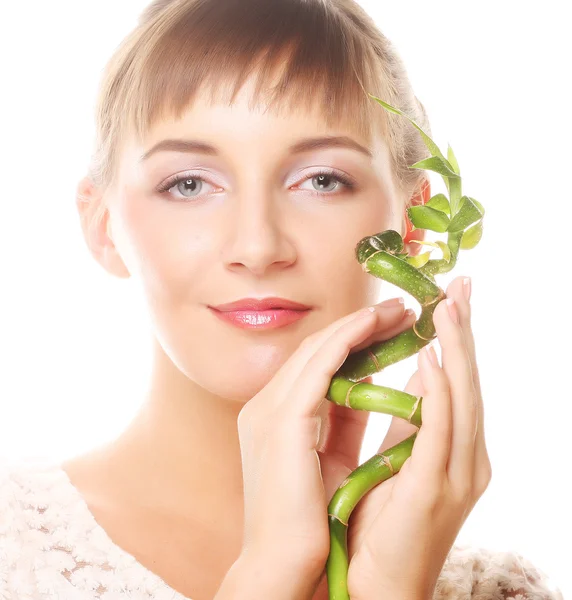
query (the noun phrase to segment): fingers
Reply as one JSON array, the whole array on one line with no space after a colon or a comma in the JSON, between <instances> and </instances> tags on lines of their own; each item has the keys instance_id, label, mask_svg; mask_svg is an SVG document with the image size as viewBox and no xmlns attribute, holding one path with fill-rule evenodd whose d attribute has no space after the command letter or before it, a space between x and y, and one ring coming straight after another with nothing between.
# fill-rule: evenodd
<instances>
[{"instance_id":1,"label":"fingers","mask_svg":"<svg viewBox=\"0 0 572 600\"><path fill-rule=\"evenodd\" d=\"M466 301L462 295L462 289L458 284L449 286L447 293L448 299L440 302L434 311L434 321L437 334L442 350L442 367L449 385L452 416L452 426L451 449L447 469L450 479L465 490L471 486L474 474L475 446L478 416L477 394L473 380L471 361L466 345L463 328L460 322L459 306L463 306ZM457 282L462 278L457 278Z\"/></svg>"},{"instance_id":2,"label":"fingers","mask_svg":"<svg viewBox=\"0 0 572 600\"><path fill-rule=\"evenodd\" d=\"M374 343L387 340L392 338L413 325L416 319L415 312L408 308L404 313L394 309L392 310L380 310L378 316L378 323L376 329L372 335L352 349L352 353L368 347Z\"/></svg>"},{"instance_id":3,"label":"fingers","mask_svg":"<svg viewBox=\"0 0 572 600\"><path fill-rule=\"evenodd\" d=\"M284 401L291 401L292 397L291 388L293 384L299 377L308 362L334 333L353 321L361 311L357 311L347 315L305 338L298 348L281 367L270 383L276 392L274 396L276 403L274 407L261 407L261 411L276 407ZM403 303L395 302L397 298L374 305L375 311L369 318L373 318L372 327L365 336L355 342L360 343L368 339L375 332L400 322L403 316L404 310ZM256 402L256 397L249 402L253 407ZM343 358L337 368L345 361Z\"/></svg>"},{"instance_id":4,"label":"fingers","mask_svg":"<svg viewBox=\"0 0 572 600\"><path fill-rule=\"evenodd\" d=\"M435 351L432 347L426 346L418 353L418 365L424 392L422 403L422 424L414 444L410 460L410 469L414 476L425 482L433 489L441 489L442 482L447 468L447 464L451 451L453 428L450 392L447 376L439 365Z\"/></svg>"},{"instance_id":5,"label":"fingers","mask_svg":"<svg viewBox=\"0 0 572 600\"><path fill-rule=\"evenodd\" d=\"M324 454L337 457L344 465L353 471L359 464L360 454L369 417L371 413L367 411L353 409L330 402L326 402L326 409L329 413L329 424L331 431L324 432L327 437L327 444L320 449Z\"/></svg>"},{"instance_id":6,"label":"fingers","mask_svg":"<svg viewBox=\"0 0 572 600\"><path fill-rule=\"evenodd\" d=\"M288 396L282 403L281 408L284 414L302 418L315 417L328 391L332 377L346 359L352 347L366 339L373 331L377 322L375 312L370 312L366 310L358 313L351 319L332 332L321 344L314 353L307 361L289 391Z\"/></svg>"},{"instance_id":7,"label":"fingers","mask_svg":"<svg viewBox=\"0 0 572 600\"><path fill-rule=\"evenodd\" d=\"M464 301L459 301L457 305L466 348L469 356L474 388L476 392L477 410L477 429L475 443L474 471L476 480L475 485L478 492L484 491L491 477L491 467L486 445L484 426L484 406L479 373L477 362L474 336L471 324L471 316L470 293L471 282L464 283L467 278L459 277L450 284L451 294L455 290L456 297L462 297Z\"/></svg>"},{"instance_id":8,"label":"fingers","mask_svg":"<svg viewBox=\"0 0 572 600\"><path fill-rule=\"evenodd\" d=\"M335 321L324 328L306 337L298 348L286 362L275 376L278 385L288 385L297 378L307 362L323 344L334 332L353 320L360 311L355 311ZM375 329L382 329L393 325L402 319L404 311L404 305L401 303L386 301L375 306Z\"/></svg>"}]
</instances>

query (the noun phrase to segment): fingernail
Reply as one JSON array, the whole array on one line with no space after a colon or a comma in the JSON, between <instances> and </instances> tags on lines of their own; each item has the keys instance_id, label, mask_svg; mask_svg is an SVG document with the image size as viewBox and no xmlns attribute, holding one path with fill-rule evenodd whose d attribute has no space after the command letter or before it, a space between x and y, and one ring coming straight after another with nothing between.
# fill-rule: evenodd
<instances>
[{"instance_id":1,"label":"fingernail","mask_svg":"<svg viewBox=\"0 0 572 600\"><path fill-rule=\"evenodd\" d=\"M409 308L405 310L403 319L404 318L405 319L411 316L416 314L414 310L410 308Z\"/></svg>"},{"instance_id":2,"label":"fingernail","mask_svg":"<svg viewBox=\"0 0 572 600\"><path fill-rule=\"evenodd\" d=\"M463 289L465 298L468 302L470 301L471 293L471 278L468 277L463 279Z\"/></svg>"},{"instance_id":3,"label":"fingernail","mask_svg":"<svg viewBox=\"0 0 572 600\"><path fill-rule=\"evenodd\" d=\"M448 312L453 322L457 324L459 324L458 312L457 311L456 304L453 298L447 298L446 301Z\"/></svg>"},{"instance_id":4,"label":"fingernail","mask_svg":"<svg viewBox=\"0 0 572 600\"><path fill-rule=\"evenodd\" d=\"M425 349L426 355L432 365L435 367L439 366L438 363L438 359L435 351L433 346L431 345L425 347Z\"/></svg>"},{"instance_id":5,"label":"fingernail","mask_svg":"<svg viewBox=\"0 0 572 600\"><path fill-rule=\"evenodd\" d=\"M400 305L404 305L404 298L402 297L397 297L399 298L395 298L389 299L379 304L381 305L378 306L389 307L395 307Z\"/></svg>"}]
</instances>

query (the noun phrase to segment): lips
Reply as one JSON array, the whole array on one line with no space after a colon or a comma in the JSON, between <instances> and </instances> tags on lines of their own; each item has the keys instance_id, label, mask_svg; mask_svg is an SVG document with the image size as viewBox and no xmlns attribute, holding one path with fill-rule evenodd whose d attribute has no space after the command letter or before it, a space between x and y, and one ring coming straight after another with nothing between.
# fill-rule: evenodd
<instances>
[{"instance_id":1,"label":"lips","mask_svg":"<svg viewBox=\"0 0 572 600\"><path fill-rule=\"evenodd\" d=\"M308 310L312 307L290 300L277 297L268 297L263 299L249 298L245 298L229 303L212 306L215 310L223 312L236 311L261 311L275 309L301 310L300 311Z\"/></svg>"}]
</instances>

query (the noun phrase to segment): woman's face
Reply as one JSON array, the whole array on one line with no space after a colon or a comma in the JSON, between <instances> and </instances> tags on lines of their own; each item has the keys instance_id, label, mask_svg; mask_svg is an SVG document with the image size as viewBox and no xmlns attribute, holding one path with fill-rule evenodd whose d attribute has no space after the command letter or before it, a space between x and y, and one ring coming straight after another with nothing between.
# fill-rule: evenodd
<instances>
[{"instance_id":1,"label":"woman's face","mask_svg":"<svg viewBox=\"0 0 572 600\"><path fill-rule=\"evenodd\" d=\"M387 146L380 138L370 150L372 157L351 147L326 145L295 152L290 149L301 141L328 136L346 136L367 147L368 143L346 127L327 129L318 113L296 112L283 117L248 109L250 86L246 85L231 107L222 104L210 106L200 97L179 121L164 121L156 124L142 144L128 141L121 154L116 187L108 198L110 236L128 272L137 279L145 295L158 343L179 370L201 387L221 397L247 401L265 385L306 336L346 314L377 301L380 280L364 272L354 255L355 244L363 237L390 228L401 230L403 210L394 185ZM245 298L272 296L289 299L312 307L303 319L275 329L242 329L219 319L208 307ZM165 140L187 141L189 152L166 145ZM214 147L207 153L191 146L190 140ZM335 177L349 178L353 189ZM172 178L182 176L179 184Z\"/></svg>"}]
</instances>

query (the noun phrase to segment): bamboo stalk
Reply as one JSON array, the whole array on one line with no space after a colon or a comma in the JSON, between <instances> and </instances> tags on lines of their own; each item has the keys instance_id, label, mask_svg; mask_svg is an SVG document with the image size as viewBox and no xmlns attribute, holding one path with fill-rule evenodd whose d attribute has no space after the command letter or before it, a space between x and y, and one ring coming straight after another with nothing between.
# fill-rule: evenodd
<instances>
[{"instance_id":1,"label":"bamboo stalk","mask_svg":"<svg viewBox=\"0 0 572 600\"><path fill-rule=\"evenodd\" d=\"M448 233L447 243L419 242L438 247L443 251L443 259L432 259L407 256L401 235L392 229L361 239L356 246L356 256L364 271L395 285L413 296L421 306L421 313L412 327L388 340L377 342L349 356L332 379L326 398L334 403L355 409L383 413L402 418L417 426L421 426L422 398L398 390L359 381L389 366L415 354L436 337L433 314L438 303L446 297L446 293L434 282L434 276L454 269L460 248L471 249L480 241L484 211L482 205L474 199L461 195L461 173L450 145L446 159L433 141L412 119L394 107L370 95L387 110L406 117L420 132L432 156L410 167L436 171L442 175L450 195L450 200L443 194L436 195L423 207L407 210L414 227ZM350 473L334 494L328 506L328 516L330 532L330 550L326 565L329 600L349 600L347 577L349 565L347 539L349 519L354 508L369 491L398 472L412 451L417 431L406 439L381 453L377 454Z\"/></svg>"}]
</instances>

